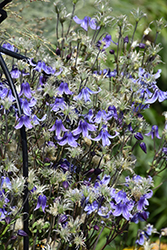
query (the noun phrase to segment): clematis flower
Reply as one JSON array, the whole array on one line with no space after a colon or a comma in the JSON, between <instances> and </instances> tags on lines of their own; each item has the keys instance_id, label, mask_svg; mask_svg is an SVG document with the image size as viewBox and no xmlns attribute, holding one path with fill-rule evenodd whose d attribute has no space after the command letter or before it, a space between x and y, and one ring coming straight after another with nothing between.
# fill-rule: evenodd
<instances>
[{"instance_id":1,"label":"clematis flower","mask_svg":"<svg viewBox=\"0 0 167 250\"><path fill-rule=\"evenodd\" d=\"M102 122L100 121L105 121L107 119L107 115L105 111L106 110L99 110L97 114L95 115L94 122L99 124L100 123Z\"/></svg>"},{"instance_id":2,"label":"clematis flower","mask_svg":"<svg viewBox=\"0 0 167 250\"><path fill-rule=\"evenodd\" d=\"M158 130L158 126L157 125L153 125L151 131L148 133L144 135L148 136L152 136L151 137L152 140L154 137L158 137L156 138L161 139L161 137L159 135Z\"/></svg>"},{"instance_id":3,"label":"clematis flower","mask_svg":"<svg viewBox=\"0 0 167 250\"><path fill-rule=\"evenodd\" d=\"M146 46L147 45L143 43L139 43L139 48L144 49Z\"/></svg>"},{"instance_id":4,"label":"clematis flower","mask_svg":"<svg viewBox=\"0 0 167 250\"><path fill-rule=\"evenodd\" d=\"M8 97L9 101L13 102L15 99L15 98L12 93L11 88L8 93Z\"/></svg>"},{"instance_id":5,"label":"clematis flower","mask_svg":"<svg viewBox=\"0 0 167 250\"><path fill-rule=\"evenodd\" d=\"M145 240L144 234L143 230L141 233L140 231L139 237L140 238L136 240L136 244L143 246L141 245L143 245Z\"/></svg>"},{"instance_id":6,"label":"clematis flower","mask_svg":"<svg viewBox=\"0 0 167 250\"><path fill-rule=\"evenodd\" d=\"M43 71L48 75L54 75L55 71L52 67L45 64L43 64Z\"/></svg>"},{"instance_id":7,"label":"clematis flower","mask_svg":"<svg viewBox=\"0 0 167 250\"><path fill-rule=\"evenodd\" d=\"M107 120L111 119L113 117L116 121L118 118L117 111L114 105L113 106L109 106L108 109L108 111Z\"/></svg>"},{"instance_id":8,"label":"clematis flower","mask_svg":"<svg viewBox=\"0 0 167 250\"><path fill-rule=\"evenodd\" d=\"M141 196L138 202L137 206L137 210L139 211L143 211L143 209L144 209L146 208L144 207L149 205L149 203L147 199L151 198L153 194L153 192L151 189L150 192L145 194Z\"/></svg>"},{"instance_id":9,"label":"clematis flower","mask_svg":"<svg viewBox=\"0 0 167 250\"><path fill-rule=\"evenodd\" d=\"M102 140L102 144L105 148L105 146L109 146L111 143L109 139L109 138L113 138L112 139L116 137L119 133L117 132L116 131L114 136L112 136L110 135L107 130L107 126L105 125L103 125L101 130L99 134L96 138L92 138L92 140L98 141Z\"/></svg>"},{"instance_id":10,"label":"clematis flower","mask_svg":"<svg viewBox=\"0 0 167 250\"><path fill-rule=\"evenodd\" d=\"M56 136L55 139L57 139L57 143L61 146L63 146L67 144L72 147L77 147L78 145L79 144L75 141L77 140L79 136L72 136L74 135L70 132L65 132L63 138L59 140Z\"/></svg>"},{"instance_id":11,"label":"clematis flower","mask_svg":"<svg viewBox=\"0 0 167 250\"><path fill-rule=\"evenodd\" d=\"M112 39L111 35L107 34L104 38L103 36L103 39L98 41L97 43L97 47L100 48L102 47L102 50L104 50L110 46L111 42L115 44L116 45L118 45L118 43L115 43Z\"/></svg>"},{"instance_id":12,"label":"clematis flower","mask_svg":"<svg viewBox=\"0 0 167 250\"><path fill-rule=\"evenodd\" d=\"M59 120L57 119L52 127L52 128L49 129L49 131L55 131L56 129L56 135L58 139L62 139L62 137L60 137L61 131L67 132L69 130L65 128L62 122L62 120Z\"/></svg>"},{"instance_id":13,"label":"clematis flower","mask_svg":"<svg viewBox=\"0 0 167 250\"><path fill-rule=\"evenodd\" d=\"M162 102L167 99L167 92L165 92L161 90L156 86L154 86L153 90L154 92L151 97L150 99L146 98L145 104L151 104L157 101L158 100L160 102Z\"/></svg>"},{"instance_id":14,"label":"clematis flower","mask_svg":"<svg viewBox=\"0 0 167 250\"><path fill-rule=\"evenodd\" d=\"M39 125L41 121L44 121L46 119L47 115L46 113L41 119L36 116L37 115L32 115L31 119L32 118L31 122L35 127L35 125Z\"/></svg>"},{"instance_id":15,"label":"clematis flower","mask_svg":"<svg viewBox=\"0 0 167 250\"><path fill-rule=\"evenodd\" d=\"M23 115L18 119L18 123L15 127L15 129L19 129L23 126L24 126L29 129L31 129L33 127L31 123L30 117L26 115L25 116Z\"/></svg>"},{"instance_id":16,"label":"clematis flower","mask_svg":"<svg viewBox=\"0 0 167 250\"><path fill-rule=\"evenodd\" d=\"M4 208L0 208L0 221L4 220L8 214L8 213Z\"/></svg>"},{"instance_id":17,"label":"clematis flower","mask_svg":"<svg viewBox=\"0 0 167 250\"><path fill-rule=\"evenodd\" d=\"M12 187L9 177L2 176L1 179L1 189L5 189L6 188L11 189Z\"/></svg>"},{"instance_id":18,"label":"clematis flower","mask_svg":"<svg viewBox=\"0 0 167 250\"><path fill-rule=\"evenodd\" d=\"M28 82L23 82L21 85L21 90L19 94L19 97L24 94L26 98L27 97L29 99L32 97L31 92L33 91L30 90L30 86Z\"/></svg>"},{"instance_id":19,"label":"clematis flower","mask_svg":"<svg viewBox=\"0 0 167 250\"><path fill-rule=\"evenodd\" d=\"M3 99L7 96L8 92L8 88L5 87L4 84L0 83L0 98Z\"/></svg>"},{"instance_id":20,"label":"clematis flower","mask_svg":"<svg viewBox=\"0 0 167 250\"><path fill-rule=\"evenodd\" d=\"M98 210L99 206L99 205L97 201L92 201L94 202L85 206L84 211L87 212L88 215L97 210Z\"/></svg>"},{"instance_id":21,"label":"clematis flower","mask_svg":"<svg viewBox=\"0 0 167 250\"><path fill-rule=\"evenodd\" d=\"M131 220L133 222L137 224L139 221L147 221L147 220L149 216L149 212L144 211L142 212L138 212L134 215L133 216Z\"/></svg>"},{"instance_id":22,"label":"clematis flower","mask_svg":"<svg viewBox=\"0 0 167 250\"><path fill-rule=\"evenodd\" d=\"M20 77L21 73L21 72L17 67L13 65L12 68L11 72L10 73L12 78L14 79L18 79Z\"/></svg>"},{"instance_id":23,"label":"clematis flower","mask_svg":"<svg viewBox=\"0 0 167 250\"><path fill-rule=\"evenodd\" d=\"M44 213L45 211L45 210L47 199L45 195L39 195L37 205L35 209L34 210L34 211L40 208L41 207Z\"/></svg>"},{"instance_id":24,"label":"clematis flower","mask_svg":"<svg viewBox=\"0 0 167 250\"><path fill-rule=\"evenodd\" d=\"M27 100L28 99L20 99L21 107L25 115L30 116L31 116L31 110L29 106L29 104Z\"/></svg>"},{"instance_id":25,"label":"clematis flower","mask_svg":"<svg viewBox=\"0 0 167 250\"><path fill-rule=\"evenodd\" d=\"M66 189L69 187L69 183L66 181L65 180L62 184L65 190Z\"/></svg>"},{"instance_id":26,"label":"clematis flower","mask_svg":"<svg viewBox=\"0 0 167 250\"><path fill-rule=\"evenodd\" d=\"M74 93L70 91L68 87L68 84L63 82L61 82L60 86L56 89L58 93L58 94L62 95L64 93L67 95L71 95Z\"/></svg>"},{"instance_id":27,"label":"clematis flower","mask_svg":"<svg viewBox=\"0 0 167 250\"><path fill-rule=\"evenodd\" d=\"M130 212L133 208L134 206L134 202L131 200L126 199L126 201L122 202L123 201L119 202L121 203L115 204L112 202L110 202L112 208L115 209L113 213L114 217L115 215L116 217L122 215L128 222L132 217L132 216Z\"/></svg>"},{"instance_id":28,"label":"clematis flower","mask_svg":"<svg viewBox=\"0 0 167 250\"><path fill-rule=\"evenodd\" d=\"M96 189L100 188L102 186L107 186L109 184L111 177L112 176L108 175L105 174L103 178L101 179L103 180L97 181L96 181L94 185L95 191L96 193Z\"/></svg>"},{"instance_id":29,"label":"clematis flower","mask_svg":"<svg viewBox=\"0 0 167 250\"><path fill-rule=\"evenodd\" d=\"M115 198L116 203L120 203L122 200L122 202L126 202L126 192L125 192L121 190L117 193L116 193L114 198Z\"/></svg>"},{"instance_id":30,"label":"clematis flower","mask_svg":"<svg viewBox=\"0 0 167 250\"><path fill-rule=\"evenodd\" d=\"M74 97L74 100L79 100L84 99L85 103L86 102L90 101L91 103L90 94L96 94L100 92L101 90L100 86L98 90L99 91L93 91L91 90L87 87L83 88L82 89L78 95Z\"/></svg>"},{"instance_id":31,"label":"clematis flower","mask_svg":"<svg viewBox=\"0 0 167 250\"><path fill-rule=\"evenodd\" d=\"M35 66L34 70L39 72L40 73L43 69L44 71L45 66L46 66L44 62L40 60L39 60L36 65L32 65Z\"/></svg>"},{"instance_id":32,"label":"clematis flower","mask_svg":"<svg viewBox=\"0 0 167 250\"><path fill-rule=\"evenodd\" d=\"M5 43L1 46L4 48L14 52L14 46L9 43Z\"/></svg>"},{"instance_id":33,"label":"clematis flower","mask_svg":"<svg viewBox=\"0 0 167 250\"><path fill-rule=\"evenodd\" d=\"M91 29L96 30L100 28L100 26L97 26L97 22L96 19L92 18L92 20L90 17L86 16L85 15L84 19L80 19L76 16L74 16L73 19L77 24L81 24L80 25L84 30L88 31L88 29L89 25Z\"/></svg>"},{"instance_id":34,"label":"clematis flower","mask_svg":"<svg viewBox=\"0 0 167 250\"><path fill-rule=\"evenodd\" d=\"M52 111L56 112L60 110L58 109L65 110L67 107L66 103L65 103L63 98L58 98L58 96L55 100L55 102L56 103L52 104L51 103Z\"/></svg>"},{"instance_id":35,"label":"clematis flower","mask_svg":"<svg viewBox=\"0 0 167 250\"><path fill-rule=\"evenodd\" d=\"M82 133L83 137L86 137L90 139L92 138L88 135L88 131L96 131L96 126L92 124L90 124L85 121L80 120L79 123L78 127L74 130L72 131L73 135L80 135L78 134Z\"/></svg>"},{"instance_id":36,"label":"clematis flower","mask_svg":"<svg viewBox=\"0 0 167 250\"><path fill-rule=\"evenodd\" d=\"M86 115L84 115L85 120L86 119L91 123L93 123L94 122L92 118L93 118L93 111L91 108Z\"/></svg>"},{"instance_id":37,"label":"clematis flower","mask_svg":"<svg viewBox=\"0 0 167 250\"><path fill-rule=\"evenodd\" d=\"M108 207L101 206L98 211L98 215L104 218L109 218L112 213L112 211L108 209Z\"/></svg>"}]
</instances>

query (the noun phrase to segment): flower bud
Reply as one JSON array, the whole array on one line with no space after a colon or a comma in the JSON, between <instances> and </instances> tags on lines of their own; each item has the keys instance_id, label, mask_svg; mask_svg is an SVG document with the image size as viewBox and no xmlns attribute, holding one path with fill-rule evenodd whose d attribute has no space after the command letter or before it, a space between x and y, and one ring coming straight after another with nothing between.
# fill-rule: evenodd
<instances>
[{"instance_id":1,"label":"flower bud","mask_svg":"<svg viewBox=\"0 0 167 250\"><path fill-rule=\"evenodd\" d=\"M97 167L94 171L94 174L98 176L99 175L101 174L102 170L98 168Z\"/></svg>"},{"instance_id":2,"label":"flower bud","mask_svg":"<svg viewBox=\"0 0 167 250\"><path fill-rule=\"evenodd\" d=\"M143 140L143 135L141 133L137 132L134 136L137 140Z\"/></svg>"},{"instance_id":3,"label":"flower bud","mask_svg":"<svg viewBox=\"0 0 167 250\"><path fill-rule=\"evenodd\" d=\"M143 48L141 49L145 48L146 45L143 43L139 43L139 48Z\"/></svg>"},{"instance_id":4,"label":"flower bud","mask_svg":"<svg viewBox=\"0 0 167 250\"><path fill-rule=\"evenodd\" d=\"M95 225L94 228L94 230L99 231L99 226Z\"/></svg>"},{"instance_id":5,"label":"flower bud","mask_svg":"<svg viewBox=\"0 0 167 250\"><path fill-rule=\"evenodd\" d=\"M71 57L72 54L71 53L66 56L66 60L69 61Z\"/></svg>"},{"instance_id":6,"label":"flower bud","mask_svg":"<svg viewBox=\"0 0 167 250\"><path fill-rule=\"evenodd\" d=\"M128 43L129 41L129 39L127 35L124 39L124 43Z\"/></svg>"},{"instance_id":7,"label":"flower bud","mask_svg":"<svg viewBox=\"0 0 167 250\"><path fill-rule=\"evenodd\" d=\"M65 190L66 189L70 186L69 185L67 181L65 181L62 183Z\"/></svg>"},{"instance_id":8,"label":"flower bud","mask_svg":"<svg viewBox=\"0 0 167 250\"><path fill-rule=\"evenodd\" d=\"M109 52L110 54L114 54L115 52L112 48Z\"/></svg>"},{"instance_id":9,"label":"flower bud","mask_svg":"<svg viewBox=\"0 0 167 250\"><path fill-rule=\"evenodd\" d=\"M18 230L17 234L20 236L24 237L28 236L26 232L22 230Z\"/></svg>"},{"instance_id":10,"label":"flower bud","mask_svg":"<svg viewBox=\"0 0 167 250\"><path fill-rule=\"evenodd\" d=\"M67 216L65 215L61 215L59 219L59 222L62 223L66 222L67 218Z\"/></svg>"},{"instance_id":11,"label":"flower bud","mask_svg":"<svg viewBox=\"0 0 167 250\"><path fill-rule=\"evenodd\" d=\"M146 154L147 152L146 144L143 142L141 142L140 145L141 148Z\"/></svg>"},{"instance_id":12,"label":"flower bud","mask_svg":"<svg viewBox=\"0 0 167 250\"><path fill-rule=\"evenodd\" d=\"M61 53L59 48L56 49L56 54L59 55L61 54L59 53Z\"/></svg>"},{"instance_id":13,"label":"flower bud","mask_svg":"<svg viewBox=\"0 0 167 250\"><path fill-rule=\"evenodd\" d=\"M11 218L9 217L5 217L5 220L6 224L9 224L11 220Z\"/></svg>"}]
</instances>

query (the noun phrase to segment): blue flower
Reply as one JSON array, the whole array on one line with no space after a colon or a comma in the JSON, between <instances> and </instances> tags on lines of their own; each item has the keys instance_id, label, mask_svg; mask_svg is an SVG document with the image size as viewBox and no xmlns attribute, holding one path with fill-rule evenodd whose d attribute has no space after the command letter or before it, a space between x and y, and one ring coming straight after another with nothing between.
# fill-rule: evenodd
<instances>
[{"instance_id":1,"label":"blue flower","mask_svg":"<svg viewBox=\"0 0 167 250\"><path fill-rule=\"evenodd\" d=\"M117 74L117 72L115 68L112 72L110 69L103 69L105 70L101 70L98 72L99 71L94 71L93 74L96 75L98 74L104 76L108 78L115 77Z\"/></svg>"},{"instance_id":2,"label":"blue flower","mask_svg":"<svg viewBox=\"0 0 167 250\"><path fill-rule=\"evenodd\" d=\"M111 143L109 139L109 138L113 138L112 139L116 137L119 133L117 132L116 131L114 136L112 136L110 135L107 130L107 126L105 125L103 125L101 130L100 131L99 135L95 138L92 138L92 140L98 141L102 140L102 144L105 148L105 146L109 146Z\"/></svg>"},{"instance_id":3,"label":"blue flower","mask_svg":"<svg viewBox=\"0 0 167 250\"><path fill-rule=\"evenodd\" d=\"M9 43L5 43L1 46L4 48L14 52L14 46Z\"/></svg>"},{"instance_id":4,"label":"blue flower","mask_svg":"<svg viewBox=\"0 0 167 250\"><path fill-rule=\"evenodd\" d=\"M114 198L115 198L116 203L120 203L121 201L125 202L124 201L126 202L126 192L122 191L121 189L118 193L116 193Z\"/></svg>"},{"instance_id":5,"label":"blue flower","mask_svg":"<svg viewBox=\"0 0 167 250\"><path fill-rule=\"evenodd\" d=\"M44 213L45 211L45 210L47 199L45 195L39 195L37 205L35 209L34 210L34 211L40 208L41 207Z\"/></svg>"},{"instance_id":6,"label":"blue flower","mask_svg":"<svg viewBox=\"0 0 167 250\"><path fill-rule=\"evenodd\" d=\"M56 112L60 110L58 109L62 110L65 110L67 107L66 103L65 103L63 98L61 98L57 97L56 99L55 97L55 103L50 105L52 107L52 111Z\"/></svg>"},{"instance_id":7,"label":"blue flower","mask_svg":"<svg viewBox=\"0 0 167 250\"><path fill-rule=\"evenodd\" d=\"M8 216L8 212L3 208L0 208L0 221L4 220L6 217L7 214Z\"/></svg>"},{"instance_id":8,"label":"blue flower","mask_svg":"<svg viewBox=\"0 0 167 250\"><path fill-rule=\"evenodd\" d=\"M20 98L21 107L25 115L30 116L31 116L31 110L29 106L29 104L27 100L28 99L22 99Z\"/></svg>"},{"instance_id":9,"label":"blue flower","mask_svg":"<svg viewBox=\"0 0 167 250\"><path fill-rule=\"evenodd\" d=\"M27 82L23 82L21 85L21 90L19 94L20 97L23 93L25 96L26 97L29 99L32 97L29 83Z\"/></svg>"},{"instance_id":10,"label":"blue flower","mask_svg":"<svg viewBox=\"0 0 167 250\"><path fill-rule=\"evenodd\" d=\"M7 96L8 92L8 88L5 87L3 83L0 83L0 98L3 99Z\"/></svg>"},{"instance_id":11,"label":"blue flower","mask_svg":"<svg viewBox=\"0 0 167 250\"><path fill-rule=\"evenodd\" d=\"M78 134L82 133L83 137L86 137L90 139L92 138L88 135L88 131L96 131L96 126L92 124L90 124L85 121L80 120L79 123L78 127L74 130L72 131L73 135L80 135Z\"/></svg>"},{"instance_id":12,"label":"blue flower","mask_svg":"<svg viewBox=\"0 0 167 250\"><path fill-rule=\"evenodd\" d=\"M101 206L98 211L98 215L104 218L109 218L112 213L112 211L108 209L108 207Z\"/></svg>"},{"instance_id":13,"label":"blue flower","mask_svg":"<svg viewBox=\"0 0 167 250\"><path fill-rule=\"evenodd\" d=\"M33 65L36 67L33 69L39 72L42 72L40 71L44 70L45 66L46 66L44 62L40 60L41 61L38 61L36 65Z\"/></svg>"},{"instance_id":14,"label":"blue flower","mask_svg":"<svg viewBox=\"0 0 167 250\"><path fill-rule=\"evenodd\" d=\"M85 116L84 114L84 118L88 120L89 122L93 123L94 122L93 119L93 112L91 108Z\"/></svg>"},{"instance_id":15,"label":"blue flower","mask_svg":"<svg viewBox=\"0 0 167 250\"><path fill-rule=\"evenodd\" d=\"M158 130L158 126L157 125L153 125L151 131L148 133L144 135L148 136L152 136L151 137L152 140L154 137L158 137L156 138L161 139L161 137L159 135Z\"/></svg>"},{"instance_id":16,"label":"blue flower","mask_svg":"<svg viewBox=\"0 0 167 250\"><path fill-rule=\"evenodd\" d=\"M118 118L118 116L117 111L114 105L113 106L109 106L108 109L107 120L111 119L113 117L116 121Z\"/></svg>"},{"instance_id":17,"label":"blue flower","mask_svg":"<svg viewBox=\"0 0 167 250\"><path fill-rule=\"evenodd\" d=\"M12 69L10 73L12 78L14 79L18 79L20 77L21 73L21 72L18 68L13 65L12 68Z\"/></svg>"},{"instance_id":18,"label":"blue flower","mask_svg":"<svg viewBox=\"0 0 167 250\"><path fill-rule=\"evenodd\" d=\"M11 189L12 187L9 177L2 176L1 179L1 189L7 189L5 188Z\"/></svg>"},{"instance_id":19,"label":"blue flower","mask_svg":"<svg viewBox=\"0 0 167 250\"><path fill-rule=\"evenodd\" d=\"M141 233L140 231L139 237L140 238L136 240L136 244L143 246L141 245L143 245L145 240L144 234L143 230Z\"/></svg>"},{"instance_id":20,"label":"blue flower","mask_svg":"<svg viewBox=\"0 0 167 250\"><path fill-rule=\"evenodd\" d=\"M60 86L56 89L59 95L62 95L64 93L67 95L71 95L74 93L70 91L68 87L68 84L63 82L61 82Z\"/></svg>"},{"instance_id":21,"label":"blue flower","mask_svg":"<svg viewBox=\"0 0 167 250\"><path fill-rule=\"evenodd\" d=\"M31 129L33 127L31 123L30 117L25 115L24 117L23 115L18 119L18 123L15 127L15 129L19 129L23 126L24 126L29 129Z\"/></svg>"},{"instance_id":22,"label":"blue flower","mask_svg":"<svg viewBox=\"0 0 167 250\"><path fill-rule=\"evenodd\" d=\"M106 121L107 117L107 115L105 111L103 110L99 110L97 114L95 115L94 122L99 124L102 120L105 121Z\"/></svg>"},{"instance_id":23,"label":"blue flower","mask_svg":"<svg viewBox=\"0 0 167 250\"><path fill-rule=\"evenodd\" d=\"M137 224L139 221L147 221L147 219L149 216L149 212L144 211L142 212L138 212L135 214L133 216L131 220L133 222Z\"/></svg>"},{"instance_id":24,"label":"blue flower","mask_svg":"<svg viewBox=\"0 0 167 250\"><path fill-rule=\"evenodd\" d=\"M79 100L84 99L85 103L86 102L90 101L91 103L90 94L96 94L100 92L101 90L101 89L100 87L98 91L93 91L91 90L87 87L83 88L82 89L78 95L74 97L74 100Z\"/></svg>"},{"instance_id":25,"label":"blue flower","mask_svg":"<svg viewBox=\"0 0 167 250\"><path fill-rule=\"evenodd\" d=\"M78 25L79 23L81 27L87 31L88 31L88 27L89 25L91 29L96 30L100 28L100 26L97 26L97 22L96 19L92 18L92 20L90 17L86 16L85 15L84 19L80 19L76 16L74 16L73 19Z\"/></svg>"},{"instance_id":26,"label":"blue flower","mask_svg":"<svg viewBox=\"0 0 167 250\"><path fill-rule=\"evenodd\" d=\"M151 198L153 194L153 192L151 189L150 192L145 194L141 196L139 200L137 205L137 209L138 211L142 211L144 209L146 208L144 207L149 205L149 203L147 199Z\"/></svg>"},{"instance_id":27,"label":"blue flower","mask_svg":"<svg viewBox=\"0 0 167 250\"><path fill-rule=\"evenodd\" d=\"M56 135L58 139L62 139L62 137L60 137L61 131L66 132L69 130L65 128L62 122L62 120L59 120L57 119L52 127L52 128L49 129L49 131L55 131L56 129Z\"/></svg>"},{"instance_id":28,"label":"blue flower","mask_svg":"<svg viewBox=\"0 0 167 250\"><path fill-rule=\"evenodd\" d=\"M98 210L99 206L99 205L97 201L94 201L94 202L85 206L84 211L87 212L88 215L97 210Z\"/></svg>"},{"instance_id":29,"label":"blue flower","mask_svg":"<svg viewBox=\"0 0 167 250\"><path fill-rule=\"evenodd\" d=\"M115 215L116 217L122 215L128 222L132 217L132 216L130 212L133 208L134 206L134 202L131 200L125 199L124 203L122 200L120 203L116 204L112 203L114 202L110 202L111 207L115 209L115 211L113 213L114 217Z\"/></svg>"},{"instance_id":30,"label":"blue flower","mask_svg":"<svg viewBox=\"0 0 167 250\"><path fill-rule=\"evenodd\" d=\"M153 89L154 93L152 95L150 99L146 98L145 104L150 104L154 103L157 99L159 102L162 102L167 99L167 92L165 92L161 90L156 86L154 86Z\"/></svg>"},{"instance_id":31,"label":"blue flower","mask_svg":"<svg viewBox=\"0 0 167 250\"><path fill-rule=\"evenodd\" d=\"M74 135L70 132L65 132L62 139L59 140L56 136L55 139L57 139L57 143L61 146L63 146L67 144L72 147L77 147L78 145L79 144L75 141L78 139L78 136L72 136Z\"/></svg>"},{"instance_id":32,"label":"blue flower","mask_svg":"<svg viewBox=\"0 0 167 250\"><path fill-rule=\"evenodd\" d=\"M115 43L112 39L111 35L107 34L103 39L98 41L97 43L97 47L102 48L100 49L104 50L110 46L111 42L117 45L119 44L117 43Z\"/></svg>"},{"instance_id":33,"label":"blue flower","mask_svg":"<svg viewBox=\"0 0 167 250\"><path fill-rule=\"evenodd\" d=\"M32 115L32 118L31 122L33 126L41 124L40 123L40 122L45 120L47 116L47 114L45 114L41 119L36 116L37 115Z\"/></svg>"},{"instance_id":34,"label":"blue flower","mask_svg":"<svg viewBox=\"0 0 167 250\"><path fill-rule=\"evenodd\" d=\"M43 64L43 71L48 75L54 75L55 71L52 67L45 64Z\"/></svg>"},{"instance_id":35,"label":"blue flower","mask_svg":"<svg viewBox=\"0 0 167 250\"><path fill-rule=\"evenodd\" d=\"M104 178L103 176L102 180L95 182L94 187L96 189L103 185L107 186L109 184L111 177L110 175L104 175ZM97 194L96 190L95 191Z\"/></svg>"}]
</instances>

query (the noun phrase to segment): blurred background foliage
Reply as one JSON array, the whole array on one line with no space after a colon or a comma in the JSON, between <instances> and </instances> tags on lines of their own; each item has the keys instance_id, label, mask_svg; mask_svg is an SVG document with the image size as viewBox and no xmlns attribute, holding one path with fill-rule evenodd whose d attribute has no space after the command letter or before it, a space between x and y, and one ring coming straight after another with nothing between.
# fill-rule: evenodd
<instances>
[{"instance_id":1,"label":"blurred background foliage","mask_svg":"<svg viewBox=\"0 0 167 250\"><path fill-rule=\"evenodd\" d=\"M56 16L54 4L54 0L36 1L16 0L7 7L8 17L1 25L1 43L5 41L16 41L18 46L19 43L21 52L26 54L31 57L31 41L37 44L42 42L46 47L53 51L52 56L56 56L54 54L56 46ZM138 8L148 15L147 17L142 19L136 33L135 38L141 39L143 32L149 25L152 30L146 38L152 42L155 38L155 23L150 23L153 21L158 20L163 17L167 21L167 0L151 0L140 0L136 1L132 0L113 0L109 2L108 8L112 7L113 11L111 13L112 16L127 15L130 22L134 23L131 11ZM160 186L159 188L154 190L154 195L150 202L150 215L149 222L155 225L158 231L162 228L167 227L167 187L166 183L167 177L167 171L164 171L157 179L156 177L155 187ZM161 77L158 81L158 85L163 91L167 91L167 27L158 35L157 43L160 43L163 48L160 52L161 58L164 63L159 64L155 70L161 67L162 71ZM161 104L156 102L151 109L145 111L145 117L151 125L158 124L161 135L164 125L164 117L162 113L167 110L167 101L165 101ZM149 162L152 162L153 156L153 143L150 138L145 138L148 149L149 149L147 155L138 147L135 153L138 157L137 170L139 174L145 174L149 166ZM119 245L121 249L126 246L134 244L137 230L143 224L137 225L133 223L129 228L128 233L118 239L110 246L106 247L106 250L115 249ZM94 4L94 0L81 0L77 3L75 13L81 20L84 16L88 16L92 17L97 11ZM67 9L69 14L72 12L72 0L61 0ZM107 232L106 230L100 239L100 241L96 249L98 250L103 246ZM112 35L114 41L116 41L116 31L109 27L105 31ZM157 139L156 146L158 147L161 141ZM77 27L77 26L74 22L73 25ZM23 42L20 38L24 38ZM163 185L160 184L164 181Z\"/></svg>"}]
</instances>

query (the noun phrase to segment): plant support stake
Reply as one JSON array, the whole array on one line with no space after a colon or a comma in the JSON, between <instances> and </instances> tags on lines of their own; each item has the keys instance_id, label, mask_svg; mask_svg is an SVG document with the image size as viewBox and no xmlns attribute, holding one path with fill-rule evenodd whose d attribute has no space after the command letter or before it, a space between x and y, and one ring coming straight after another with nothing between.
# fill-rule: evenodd
<instances>
[{"instance_id":1,"label":"plant support stake","mask_svg":"<svg viewBox=\"0 0 167 250\"><path fill-rule=\"evenodd\" d=\"M20 128L21 140L22 148L23 166L23 175L26 180L24 188L23 203L23 220L24 230L27 234L28 235L29 232L28 227L29 212L28 195L28 184L27 180L28 176L28 160L27 141L25 127L26 126L22 126L21 130ZM20 104L18 95L9 71L5 62L0 52L0 64L8 82L13 95L15 97L19 115L20 117L22 114L22 112ZM28 250L29 248L29 240L28 236L26 236L24 238L24 250Z\"/></svg>"}]
</instances>

